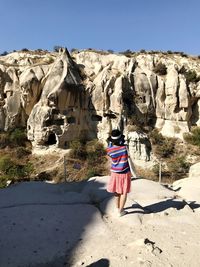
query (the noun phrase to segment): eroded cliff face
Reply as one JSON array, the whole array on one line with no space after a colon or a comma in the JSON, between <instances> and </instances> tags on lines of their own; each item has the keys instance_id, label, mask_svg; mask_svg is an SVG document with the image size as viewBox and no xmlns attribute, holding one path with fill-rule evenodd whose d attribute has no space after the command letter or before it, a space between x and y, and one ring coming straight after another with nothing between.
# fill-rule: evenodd
<instances>
[{"instance_id":1,"label":"eroded cliff face","mask_svg":"<svg viewBox=\"0 0 200 267\"><path fill-rule=\"evenodd\" d=\"M21 126L27 127L28 138L34 146L48 146L53 144L62 148L67 148L69 141L78 138L92 139L96 137L105 143L110 131L117 127L121 128L130 140L130 146L137 151L138 158L149 160L149 155L139 151L146 151L146 144L147 136L142 133L132 134L134 125L146 127L150 129L157 128L163 135L182 138L183 133L188 131L192 125L200 126L200 82L188 82L182 70L193 70L200 75L200 60L189 57L185 58L180 55L152 54L139 54L129 57L122 55L101 53L89 51L73 52L73 60L66 49L57 53L45 53L39 54L35 51L30 52L16 52L0 58L0 130L7 130ZM160 62L166 66L166 73L155 73L155 68Z\"/></svg>"}]
</instances>

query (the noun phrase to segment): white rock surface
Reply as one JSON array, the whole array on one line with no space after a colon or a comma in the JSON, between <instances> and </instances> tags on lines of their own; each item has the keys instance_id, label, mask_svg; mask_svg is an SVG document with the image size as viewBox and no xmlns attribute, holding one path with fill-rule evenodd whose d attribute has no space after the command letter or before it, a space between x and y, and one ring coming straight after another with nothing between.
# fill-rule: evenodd
<instances>
[{"instance_id":1,"label":"white rock surface","mask_svg":"<svg viewBox=\"0 0 200 267\"><path fill-rule=\"evenodd\" d=\"M188 202L190 202L190 205L194 206L199 212L200 210L200 205L199 207L200 199L200 163L196 163L190 167L189 173L189 177L187 178L178 180L173 183L173 189L177 191L177 195L184 199Z\"/></svg>"},{"instance_id":2,"label":"white rock surface","mask_svg":"<svg viewBox=\"0 0 200 267\"><path fill-rule=\"evenodd\" d=\"M104 266L119 267L124 266L128 267L135 266L192 266L196 267L200 265L200 258L198 252L200 245L200 227L199 223L200 213L196 212L200 204L199 199L194 199L197 205L191 205L190 198L177 196L179 191L175 192L157 183L143 179L132 180L132 191L129 195L126 205L127 215L119 217L115 207L115 201L113 195L106 192L108 177L94 177L85 182L77 183L49 184L42 182L28 182L15 185L0 190L0 267L18 267L39 266L43 267L80 266ZM188 184L187 179L179 182L182 187L193 192L193 188Z\"/></svg>"},{"instance_id":3,"label":"white rock surface","mask_svg":"<svg viewBox=\"0 0 200 267\"><path fill-rule=\"evenodd\" d=\"M195 164L194 164L190 167L189 174L189 178L198 177L199 176L200 178L200 162L199 162Z\"/></svg>"}]
</instances>

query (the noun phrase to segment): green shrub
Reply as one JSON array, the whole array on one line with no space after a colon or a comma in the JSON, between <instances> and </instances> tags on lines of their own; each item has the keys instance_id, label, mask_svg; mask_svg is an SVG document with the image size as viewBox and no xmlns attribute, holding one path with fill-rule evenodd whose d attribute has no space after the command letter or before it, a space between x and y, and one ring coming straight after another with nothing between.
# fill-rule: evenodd
<instances>
[{"instance_id":1,"label":"green shrub","mask_svg":"<svg viewBox=\"0 0 200 267\"><path fill-rule=\"evenodd\" d=\"M180 70L179 69L179 73L184 75L187 83L188 85L191 81L192 82L196 83L200 81L200 76L197 75L196 71L192 70L188 70L184 67L186 66L182 66Z\"/></svg>"},{"instance_id":2,"label":"green shrub","mask_svg":"<svg viewBox=\"0 0 200 267\"><path fill-rule=\"evenodd\" d=\"M4 132L1 132L0 135L0 149L4 148L9 145L9 134Z\"/></svg>"},{"instance_id":3,"label":"green shrub","mask_svg":"<svg viewBox=\"0 0 200 267\"><path fill-rule=\"evenodd\" d=\"M152 170L154 174L158 177L159 175L159 171L160 167L158 163L156 163L155 165L154 163Z\"/></svg>"},{"instance_id":4,"label":"green shrub","mask_svg":"<svg viewBox=\"0 0 200 267\"><path fill-rule=\"evenodd\" d=\"M129 49L126 50L119 53L128 57L129 57L133 56L131 55L135 53L133 52Z\"/></svg>"},{"instance_id":5,"label":"green shrub","mask_svg":"<svg viewBox=\"0 0 200 267\"><path fill-rule=\"evenodd\" d=\"M85 173L83 173L83 177L84 177L88 178L96 175L100 175L104 172L105 168L106 159L105 156L106 152L104 147L103 144L96 139L94 139L94 140L86 142L85 142L78 140L70 142L70 146L71 150L70 156L74 159L76 159L84 161L85 169Z\"/></svg>"},{"instance_id":6,"label":"green shrub","mask_svg":"<svg viewBox=\"0 0 200 267\"><path fill-rule=\"evenodd\" d=\"M76 52L79 50L75 48L72 48L70 51L71 53Z\"/></svg>"},{"instance_id":7,"label":"green shrub","mask_svg":"<svg viewBox=\"0 0 200 267\"><path fill-rule=\"evenodd\" d=\"M200 76L197 75L196 71L192 70L189 70L185 72L184 75L186 79L187 84L188 83L192 82L196 83L200 81Z\"/></svg>"},{"instance_id":8,"label":"green shrub","mask_svg":"<svg viewBox=\"0 0 200 267\"><path fill-rule=\"evenodd\" d=\"M111 54L115 53L114 52L113 50L109 49L106 51Z\"/></svg>"},{"instance_id":9,"label":"green shrub","mask_svg":"<svg viewBox=\"0 0 200 267\"><path fill-rule=\"evenodd\" d=\"M15 130L10 133L9 141L10 139L10 141L13 145L22 146L26 143L24 142L28 140L27 139L26 135L25 130L20 128L16 128Z\"/></svg>"},{"instance_id":10,"label":"green shrub","mask_svg":"<svg viewBox=\"0 0 200 267\"><path fill-rule=\"evenodd\" d=\"M3 175L0 175L0 188L5 188L7 184L8 179L9 180L7 176Z\"/></svg>"},{"instance_id":11,"label":"green shrub","mask_svg":"<svg viewBox=\"0 0 200 267\"><path fill-rule=\"evenodd\" d=\"M179 71L179 74L185 74L187 71L188 70L184 67L186 66L182 66Z\"/></svg>"},{"instance_id":12,"label":"green shrub","mask_svg":"<svg viewBox=\"0 0 200 267\"><path fill-rule=\"evenodd\" d=\"M192 129L191 132L192 133L185 133L183 136L185 141L190 144L195 145L200 147L200 127L196 127Z\"/></svg>"},{"instance_id":13,"label":"green shrub","mask_svg":"<svg viewBox=\"0 0 200 267\"><path fill-rule=\"evenodd\" d=\"M6 155L0 158L0 171L10 179L17 177L20 177L22 173L21 170L21 166L17 165L16 163L12 161L10 157L7 155Z\"/></svg>"},{"instance_id":14,"label":"green shrub","mask_svg":"<svg viewBox=\"0 0 200 267\"><path fill-rule=\"evenodd\" d=\"M188 57L188 55L186 53L182 52L178 53L183 57Z\"/></svg>"},{"instance_id":15,"label":"green shrub","mask_svg":"<svg viewBox=\"0 0 200 267\"><path fill-rule=\"evenodd\" d=\"M7 53L9 52L5 51L4 52L0 54L0 56L5 56L9 54Z\"/></svg>"},{"instance_id":16,"label":"green shrub","mask_svg":"<svg viewBox=\"0 0 200 267\"><path fill-rule=\"evenodd\" d=\"M83 141L79 140L75 140L70 142L69 147L71 148L71 152L70 155L76 158L81 159L88 159L91 161L92 159L96 159L105 155L106 152L105 151L103 144L101 143L96 139L95 140L89 141L85 143Z\"/></svg>"},{"instance_id":17,"label":"green shrub","mask_svg":"<svg viewBox=\"0 0 200 267\"><path fill-rule=\"evenodd\" d=\"M4 174L8 174L10 168L11 169L13 167L13 163L9 156L7 155L3 156L0 158L0 171L4 173Z\"/></svg>"},{"instance_id":18,"label":"green shrub","mask_svg":"<svg viewBox=\"0 0 200 267\"><path fill-rule=\"evenodd\" d=\"M24 177L29 177L32 172L33 174L34 169L33 164L30 162L26 163L24 166L23 164L23 169Z\"/></svg>"},{"instance_id":19,"label":"green shrub","mask_svg":"<svg viewBox=\"0 0 200 267\"><path fill-rule=\"evenodd\" d=\"M9 169L7 173L6 173L10 180L11 179L15 179L27 177L26 176L22 165L18 165L14 163L13 164Z\"/></svg>"},{"instance_id":20,"label":"green shrub","mask_svg":"<svg viewBox=\"0 0 200 267\"><path fill-rule=\"evenodd\" d=\"M88 163L92 165L97 164L97 165L103 163L104 159L104 157L106 153L105 149L102 143L101 143L96 139L88 142L87 142L86 146L87 156Z\"/></svg>"},{"instance_id":21,"label":"green shrub","mask_svg":"<svg viewBox=\"0 0 200 267\"><path fill-rule=\"evenodd\" d=\"M175 148L175 140L176 139L172 138L165 137L162 143L161 144L156 146L156 154L162 158L167 158L174 154Z\"/></svg>"},{"instance_id":22,"label":"green shrub","mask_svg":"<svg viewBox=\"0 0 200 267\"><path fill-rule=\"evenodd\" d=\"M19 159L20 158L27 156L31 154L31 151L28 149L24 147L17 147L16 150L16 155Z\"/></svg>"},{"instance_id":23,"label":"green shrub","mask_svg":"<svg viewBox=\"0 0 200 267\"><path fill-rule=\"evenodd\" d=\"M16 162L12 161L10 157L7 155L6 155L0 158L0 172L9 179L17 179L27 177L33 172L33 165L30 163L24 164L26 165L17 164Z\"/></svg>"},{"instance_id":24,"label":"green shrub","mask_svg":"<svg viewBox=\"0 0 200 267\"><path fill-rule=\"evenodd\" d=\"M154 68L155 69L153 69L156 74L162 75L166 75L167 73L167 69L166 65L160 62L160 63L157 64Z\"/></svg>"},{"instance_id":25,"label":"green shrub","mask_svg":"<svg viewBox=\"0 0 200 267\"><path fill-rule=\"evenodd\" d=\"M150 136L151 142L153 145L156 144L162 144L164 140L164 139L163 135L160 133L159 133L158 129L153 129L155 130L151 131Z\"/></svg>"},{"instance_id":26,"label":"green shrub","mask_svg":"<svg viewBox=\"0 0 200 267\"><path fill-rule=\"evenodd\" d=\"M69 143L69 148L71 149L70 156L74 158L81 159L86 159L87 157L87 153L85 145L82 141L78 140L74 140Z\"/></svg>"},{"instance_id":27,"label":"green shrub","mask_svg":"<svg viewBox=\"0 0 200 267\"><path fill-rule=\"evenodd\" d=\"M170 159L167 163L167 167L170 174L173 179L178 179L184 175L184 174L188 173L190 167L190 163L187 162L185 156L181 156L179 157L175 157Z\"/></svg>"},{"instance_id":28,"label":"green shrub","mask_svg":"<svg viewBox=\"0 0 200 267\"><path fill-rule=\"evenodd\" d=\"M54 52L59 52L60 49L62 49L62 46L59 46L57 45L53 47Z\"/></svg>"},{"instance_id":29,"label":"green shrub","mask_svg":"<svg viewBox=\"0 0 200 267\"><path fill-rule=\"evenodd\" d=\"M26 48L24 48L22 49L20 50L24 52L30 51Z\"/></svg>"},{"instance_id":30,"label":"green shrub","mask_svg":"<svg viewBox=\"0 0 200 267\"><path fill-rule=\"evenodd\" d=\"M173 138L165 137L160 133L159 133L157 129L154 129L150 134L150 138L151 142L154 146L154 152L158 157L163 158L167 158L174 154L175 148L175 139Z\"/></svg>"},{"instance_id":31,"label":"green shrub","mask_svg":"<svg viewBox=\"0 0 200 267\"><path fill-rule=\"evenodd\" d=\"M9 53L6 51L4 51L4 52L0 54L0 56L7 56Z\"/></svg>"},{"instance_id":32,"label":"green shrub","mask_svg":"<svg viewBox=\"0 0 200 267\"><path fill-rule=\"evenodd\" d=\"M96 139L95 139L91 141L88 141L86 144L86 149L87 153L95 152L96 153L98 157L101 156L105 155L106 152L105 151L104 145Z\"/></svg>"}]
</instances>

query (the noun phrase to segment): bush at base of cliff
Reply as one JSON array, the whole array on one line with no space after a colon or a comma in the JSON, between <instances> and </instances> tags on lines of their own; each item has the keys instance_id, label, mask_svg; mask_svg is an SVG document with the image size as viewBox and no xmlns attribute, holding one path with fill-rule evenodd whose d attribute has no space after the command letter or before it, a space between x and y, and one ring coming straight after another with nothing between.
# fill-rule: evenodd
<instances>
[{"instance_id":1,"label":"bush at base of cliff","mask_svg":"<svg viewBox=\"0 0 200 267\"><path fill-rule=\"evenodd\" d=\"M77 140L70 142L70 147L71 149L70 156L75 158L88 160L93 161L95 161L106 154L105 149L102 143L101 143L96 139L91 141L85 142L78 140Z\"/></svg>"},{"instance_id":2,"label":"bush at base of cliff","mask_svg":"<svg viewBox=\"0 0 200 267\"><path fill-rule=\"evenodd\" d=\"M7 182L9 179L7 176L1 175L0 176L0 188L5 188L7 184Z\"/></svg>"},{"instance_id":3,"label":"bush at base of cliff","mask_svg":"<svg viewBox=\"0 0 200 267\"><path fill-rule=\"evenodd\" d=\"M190 144L197 146L199 146L200 148L200 127L196 127L192 129L191 132L191 133L184 134L184 136L183 136L185 141Z\"/></svg>"},{"instance_id":4,"label":"bush at base of cliff","mask_svg":"<svg viewBox=\"0 0 200 267\"><path fill-rule=\"evenodd\" d=\"M23 178L28 178L33 171L33 167L31 163L29 162L25 164L18 164L17 162L13 161L9 155L5 155L0 157L0 181L1 185L6 185L6 183L8 180L17 181L25 179Z\"/></svg>"},{"instance_id":5,"label":"bush at base of cliff","mask_svg":"<svg viewBox=\"0 0 200 267\"><path fill-rule=\"evenodd\" d=\"M97 175L105 175L106 169L106 163L107 161L105 157L106 153L105 149L102 143L96 139L86 142L85 142L78 140L72 141L70 144L71 151L68 158L67 159L67 167L68 171L67 173L68 179L73 180L73 179L78 180L86 179Z\"/></svg>"},{"instance_id":6,"label":"bush at base of cliff","mask_svg":"<svg viewBox=\"0 0 200 267\"><path fill-rule=\"evenodd\" d=\"M162 144L161 144L157 146L156 145L155 151L156 155L157 155L162 158L167 158L173 155L174 154L175 146L175 140L172 138L165 138L165 139Z\"/></svg>"},{"instance_id":7,"label":"bush at base of cliff","mask_svg":"<svg viewBox=\"0 0 200 267\"><path fill-rule=\"evenodd\" d=\"M160 133L159 133L157 129L155 129L151 132L150 136L151 144L152 142L154 152L157 157L162 159L163 158L167 158L171 157L174 153L175 151L175 147L176 139L174 138L165 137Z\"/></svg>"},{"instance_id":8,"label":"bush at base of cliff","mask_svg":"<svg viewBox=\"0 0 200 267\"><path fill-rule=\"evenodd\" d=\"M185 156L174 156L169 159L168 158L165 162L161 162L161 164L158 163L153 166L152 171L156 176L158 180L159 175L161 175L161 182L164 183L172 183L177 180L180 179L187 177L188 177L189 167L190 169L191 164L187 161Z\"/></svg>"},{"instance_id":9,"label":"bush at base of cliff","mask_svg":"<svg viewBox=\"0 0 200 267\"><path fill-rule=\"evenodd\" d=\"M80 140L75 140L70 142L69 147L71 149L70 153L70 157L75 158L82 160L86 159L87 157L87 153L86 148L84 142L83 142Z\"/></svg>"},{"instance_id":10,"label":"bush at base of cliff","mask_svg":"<svg viewBox=\"0 0 200 267\"><path fill-rule=\"evenodd\" d=\"M150 137L151 142L153 145L158 144L162 144L162 143L164 140L164 138L162 134L160 132L159 134L158 128L157 130L156 128L152 130L149 137Z\"/></svg>"},{"instance_id":11,"label":"bush at base of cliff","mask_svg":"<svg viewBox=\"0 0 200 267\"><path fill-rule=\"evenodd\" d=\"M185 156L180 156L178 157L174 157L170 159L167 163L167 167L169 172L171 173L171 177L175 180L179 179L180 175L181 177L187 174L189 170L190 166L190 165L187 161Z\"/></svg>"},{"instance_id":12,"label":"bush at base of cliff","mask_svg":"<svg viewBox=\"0 0 200 267\"><path fill-rule=\"evenodd\" d=\"M10 134L9 141L10 139L11 144L15 145L16 146L23 146L27 140L27 137L24 129L18 128L14 129Z\"/></svg>"},{"instance_id":13,"label":"bush at base of cliff","mask_svg":"<svg viewBox=\"0 0 200 267\"><path fill-rule=\"evenodd\" d=\"M22 146L18 147L17 147L15 151L17 157L19 158L23 158L31 154L31 150L25 147L20 147Z\"/></svg>"},{"instance_id":14,"label":"bush at base of cliff","mask_svg":"<svg viewBox=\"0 0 200 267\"><path fill-rule=\"evenodd\" d=\"M25 146L27 141L27 137L26 134L25 129L17 128L11 131L5 132L0 132L0 148L4 148L8 146L10 147Z\"/></svg>"},{"instance_id":15,"label":"bush at base of cliff","mask_svg":"<svg viewBox=\"0 0 200 267\"><path fill-rule=\"evenodd\" d=\"M8 133L4 132L1 132L0 135L0 149L5 148L7 145L8 147L9 141L9 137Z\"/></svg>"}]
</instances>

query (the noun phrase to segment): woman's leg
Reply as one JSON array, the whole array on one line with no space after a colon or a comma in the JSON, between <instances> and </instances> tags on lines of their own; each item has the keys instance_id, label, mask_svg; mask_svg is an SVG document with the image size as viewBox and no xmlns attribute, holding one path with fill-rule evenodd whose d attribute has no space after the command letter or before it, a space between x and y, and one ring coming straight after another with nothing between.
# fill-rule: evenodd
<instances>
[{"instance_id":1,"label":"woman's leg","mask_svg":"<svg viewBox=\"0 0 200 267\"><path fill-rule=\"evenodd\" d=\"M120 207L120 194L116 193L115 192L116 206L119 211Z\"/></svg>"},{"instance_id":2,"label":"woman's leg","mask_svg":"<svg viewBox=\"0 0 200 267\"><path fill-rule=\"evenodd\" d=\"M123 194L121 194L120 197L120 202L119 200L120 203L119 208L119 212L123 212L122 211L124 208L127 198L127 193Z\"/></svg>"}]
</instances>

